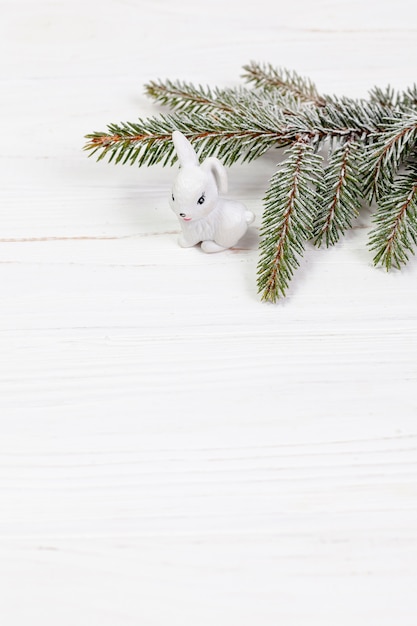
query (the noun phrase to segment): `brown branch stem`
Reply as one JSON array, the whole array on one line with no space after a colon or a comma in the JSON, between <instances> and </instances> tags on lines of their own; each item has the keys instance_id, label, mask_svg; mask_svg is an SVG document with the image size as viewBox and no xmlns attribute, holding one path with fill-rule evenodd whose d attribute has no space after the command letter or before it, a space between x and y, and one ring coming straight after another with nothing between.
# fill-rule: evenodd
<instances>
[{"instance_id":1,"label":"brown branch stem","mask_svg":"<svg viewBox=\"0 0 417 626\"><path fill-rule=\"evenodd\" d=\"M194 140L203 139L209 137L220 137L228 139L235 137L242 137L259 138L267 136L271 136L275 137L278 143L285 143L296 141L301 137L307 141L314 139L323 139L327 137L352 138L357 135L358 129L347 128L345 129L331 129L320 131L306 132L301 134L293 129L289 128L285 128L279 132L271 130L255 131L238 130L236 131L220 131L216 130L210 131L192 133L184 133L188 138ZM104 133L102 134L93 134L85 136L90 141L86 144L85 149L90 149L99 147L106 148L121 142L129 142L130 143L152 141L170 141L173 133L163 134L144 134L129 135L115 134L111 135Z\"/></svg>"}]
</instances>

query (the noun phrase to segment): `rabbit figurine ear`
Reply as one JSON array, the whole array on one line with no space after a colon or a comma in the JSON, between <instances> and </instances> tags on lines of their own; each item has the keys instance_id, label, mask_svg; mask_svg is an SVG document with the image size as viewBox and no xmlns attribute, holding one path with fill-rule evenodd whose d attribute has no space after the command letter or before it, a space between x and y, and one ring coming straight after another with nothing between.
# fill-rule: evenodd
<instances>
[{"instance_id":1,"label":"rabbit figurine ear","mask_svg":"<svg viewBox=\"0 0 417 626\"><path fill-rule=\"evenodd\" d=\"M227 192L227 177L226 170L220 160L215 157L208 157L201 163L201 168L207 172L212 174L216 182L218 190L220 194Z\"/></svg>"},{"instance_id":2,"label":"rabbit figurine ear","mask_svg":"<svg viewBox=\"0 0 417 626\"><path fill-rule=\"evenodd\" d=\"M188 139L179 131L175 130L172 134L172 138L177 155L181 166L183 167L191 165L194 166L199 164L197 155Z\"/></svg>"}]
</instances>

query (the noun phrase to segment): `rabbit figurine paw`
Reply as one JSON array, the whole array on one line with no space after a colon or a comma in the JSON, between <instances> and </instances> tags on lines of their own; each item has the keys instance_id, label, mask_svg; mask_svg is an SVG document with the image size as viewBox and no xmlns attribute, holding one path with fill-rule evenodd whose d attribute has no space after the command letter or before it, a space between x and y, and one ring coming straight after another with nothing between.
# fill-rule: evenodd
<instances>
[{"instance_id":1,"label":"rabbit figurine paw","mask_svg":"<svg viewBox=\"0 0 417 626\"><path fill-rule=\"evenodd\" d=\"M191 247L201 242L201 247L204 252L211 253L225 250L235 245L243 236L255 218L254 214L241 203L220 197L219 194L227 192L227 177L225 168L216 157L208 157L200 165L197 155L188 139L180 131L174 131L172 135L174 145L180 164L180 169L173 184L170 205L181 225L181 234L178 242L181 247Z\"/></svg>"}]
</instances>

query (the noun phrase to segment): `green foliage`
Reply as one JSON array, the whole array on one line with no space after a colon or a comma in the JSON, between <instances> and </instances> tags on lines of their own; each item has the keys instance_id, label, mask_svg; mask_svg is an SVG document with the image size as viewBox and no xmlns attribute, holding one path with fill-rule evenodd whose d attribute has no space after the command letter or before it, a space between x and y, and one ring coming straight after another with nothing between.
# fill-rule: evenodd
<instances>
[{"instance_id":1,"label":"green foliage","mask_svg":"<svg viewBox=\"0 0 417 626\"><path fill-rule=\"evenodd\" d=\"M409 260L409 253L414 254L414 248L417 244L417 164L409 163L407 171L398 175L389 194L381 198L374 219L376 226L370 235L370 248L376 252L374 259L375 264L381 263L388 270L393 266L398 268Z\"/></svg>"},{"instance_id":2,"label":"green foliage","mask_svg":"<svg viewBox=\"0 0 417 626\"><path fill-rule=\"evenodd\" d=\"M298 258L302 255L305 243L312 236L314 219L319 210L320 204L317 187L324 174L322 167L322 157L316 154L312 146L304 140L298 140L285 152L289 156L280 166L272 178L264 199L265 207L261 232L261 253L258 272L258 285L263 299L275 302L280 295L284 295L294 271L299 264Z\"/></svg>"},{"instance_id":3,"label":"green foliage","mask_svg":"<svg viewBox=\"0 0 417 626\"><path fill-rule=\"evenodd\" d=\"M398 170L416 145L417 139L417 111L410 109L396 109L385 120L384 126L380 132L371 134L363 169L364 177L365 193L372 202L374 196L377 200L388 194Z\"/></svg>"},{"instance_id":4,"label":"green foliage","mask_svg":"<svg viewBox=\"0 0 417 626\"><path fill-rule=\"evenodd\" d=\"M391 108L413 106L417 106L417 85L414 84L401 93L397 92L389 85L386 88L374 87L369 92L371 102L378 103Z\"/></svg>"},{"instance_id":5,"label":"green foliage","mask_svg":"<svg viewBox=\"0 0 417 626\"><path fill-rule=\"evenodd\" d=\"M270 64L265 64L261 65L253 61L243 67L244 71L243 77L247 82L252 83L258 88L263 87L269 89L278 90L282 93L292 95L304 102L312 103L318 106L324 106L327 99L319 94L315 85L309 78L302 77L295 72L282 68L276 68Z\"/></svg>"},{"instance_id":6,"label":"green foliage","mask_svg":"<svg viewBox=\"0 0 417 626\"><path fill-rule=\"evenodd\" d=\"M389 268L404 265L417 244L417 85L398 93L391 87L371 89L368 99L355 99L320 94L312 82L292 71L252 62L244 67L244 77L249 86L224 89L196 86L180 80L153 81L145 86L146 94L173 112L129 123L110 124L105 132L95 132L88 135L85 149L99 160L142 166L156 164L171 165L176 160L171 139L172 132L178 129L190 139L201 157L216 156L226 165L253 160L273 148L287 148L265 195L258 273L258 285L263 299L273 301L285 295L294 272L300 262L307 241L311 239L318 246L335 244L353 224L363 205L376 199L377 205L369 245L375 254L373 262Z\"/></svg>"},{"instance_id":7,"label":"green foliage","mask_svg":"<svg viewBox=\"0 0 417 626\"><path fill-rule=\"evenodd\" d=\"M227 102L227 93L232 94L233 90L219 90L221 89L200 86L196 87L192 84L181 81L176 81L166 80L165 82L161 81L152 81L145 85L145 93L161 104L167 106L173 110L198 113L216 110L225 111L232 111L230 103Z\"/></svg>"},{"instance_id":8,"label":"green foliage","mask_svg":"<svg viewBox=\"0 0 417 626\"><path fill-rule=\"evenodd\" d=\"M325 171L323 177L318 182L318 190L322 197L314 224L314 232L315 244L320 246L324 241L327 247L336 243L346 230L351 228L353 219L358 216L361 206L361 202L363 195L360 174L360 170L363 157L363 147L356 141L347 141L344 145L340 146L331 153L328 166Z\"/></svg>"}]
</instances>

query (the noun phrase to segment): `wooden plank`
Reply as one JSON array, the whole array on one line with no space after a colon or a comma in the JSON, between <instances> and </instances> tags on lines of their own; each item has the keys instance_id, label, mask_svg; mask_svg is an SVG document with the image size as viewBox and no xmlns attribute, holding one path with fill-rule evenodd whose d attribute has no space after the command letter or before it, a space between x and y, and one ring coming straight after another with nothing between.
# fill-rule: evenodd
<instances>
[{"instance_id":1,"label":"wooden plank","mask_svg":"<svg viewBox=\"0 0 417 626\"><path fill-rule=\"evenodd\" d=\"M272 152L253 164L230 167L230 195L245 202L258 218L239 248L211 256L177 247L178 225L166 202L174 172L169 169L116 167L88 160L81 150L85 134L111 123L160 113L142 94L146 80L167 77L220 85L238 85L242 65L252 59L272 62L311 76L322 91L363 97L374 83L402 89L416 80L416 6L406 0L362 4L297 1L285 4L222 2L103 0L58 2L16 0L2 3L2 153L0 157L0 281L2 288L0 315L0 504L0 617L6 626L140 625L339 626L416 626L417 538L416 262L393 274L374 269L366 243L372 216L365 210L347 237L332 250L308 249L286 300L275 306L260 303L256 290L257 245L264 192L279 155Z\"/></svg>"}]
</instances>

